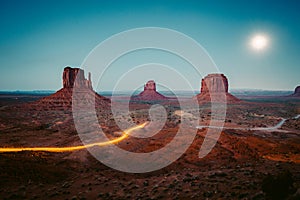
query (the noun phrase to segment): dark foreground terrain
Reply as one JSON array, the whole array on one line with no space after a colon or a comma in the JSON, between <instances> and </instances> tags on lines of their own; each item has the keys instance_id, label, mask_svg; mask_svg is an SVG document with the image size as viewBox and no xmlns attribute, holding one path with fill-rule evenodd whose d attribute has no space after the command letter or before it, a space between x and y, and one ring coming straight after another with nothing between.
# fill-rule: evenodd
<instances>
[{"instance_id":1,"label":"dark foreground terrain","mask_svg":"<svg viewBox=\"0 0 300 200\"><path fill-rule=\"evenodd\" d=\"M167 167L157 171L143 174L132 174L117 171L106 166L95 159L86 149L77 151L57 153L28 151L8 153L0 152L0 199L166 199L300 199L300 118L294 119L300 112L300 100L285 100L277 101L241 102L237 104L228 105L225 127L215 148L203 159L198 158L198 153L208 128L200 128L191 146L178 160ZM28 103L41 97L32 96L27 98L13 97L7 96L0 97L0 147L72 146L82 144L73 126L71 110L52 107L45 109L32 103ZM178 107L169 105L167 109L169 113L167 123L163 129L150 142L142 139L128 138L118 144L122 148L132 151L141 152L149 152L162 147L172 139L178 128L180 121L180 117L174 114ZM110 113L102 110L102 115L105 119L100 122L108 135L112 135L119 130L111 118ZM148 121L147 106L136 105L136 110L132 109L132 116L136 122ZM210 116L210 107L202 104L202 111L200 115L200 124L208 124ZM275 130L255 130L254 127L272 127L279 123L282 118L288 119L282 126Z\"/></svg>"}]
</instances>

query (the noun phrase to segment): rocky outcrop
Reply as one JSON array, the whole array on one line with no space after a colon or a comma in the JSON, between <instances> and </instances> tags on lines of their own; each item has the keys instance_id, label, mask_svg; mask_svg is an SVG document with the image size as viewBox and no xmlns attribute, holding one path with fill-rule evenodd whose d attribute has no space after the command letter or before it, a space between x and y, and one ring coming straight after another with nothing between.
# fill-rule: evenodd
<instances>
[{"instance_id":1,"label":"rocky outcrop","mask_svg":"<svg viewBox=\"0 0 300 200\"><path fill-rule=\"evenodd\" d=\"M300 94L300 86L297 86L295 89L294 95L295 94Z\"/></svg>"},{"instance_id":2,"label":"rocky outcrop","mask_svg":"<svg viewBox=\"0 0 300 200\"><path fill-rule=\"evenodd\" d=\"M77 68L66 67L64 68L63 77L63 88L71 88L75 87L80 88L85 88L92 89L91 76L90 72L89 71L88 80L85 78L84 74L84 70Z\"/></svg>"},{"instance_id":3,"label":"rocky outcrop","mask_svg":"<svg viewBox=\"0 0 300 200\"><path fill-rule=\"evenodd\" d=\"M224 74L210 74L208 75L202 79L201 84L201 89L200 94L196 95L195 99L196 98L198 99L199 103L204 102L212 102L210 101L218 102L222 102L224 101L226 97L226 102L231 103L237 102L240 101L240 100L232 95L228 92L228 80Z\"/></svg>"},{"instance_id":4,"label":"rocky outcrop","mask_svg":"<svg viewBox=\"0 0 300 200\"><path fill-rule=\"evenodd\" d=\"M149 91L156 91L156 83L152 80L148 81L144 86L144 91L148 90Z\"/></svg>"},{"instance_id":5,"label":"rocky outcrop","mask_svg":"<svg viewBox=\"0 0 300 200\"><path fill-rule=\"evenodd\" d=\"M98 94L92 89L91 74L88 75L88 79L86 79L84 74L84 70L77 68L65 67L63 73L63 88L59 90L55 93L49 96L43 98L33 103L37 108L45 110L45 109L50 110L64 110L72 108L72 98L73 90L76 86L76 92L82 93L82 95L79 95L83 103L92 103L86 101L92 101L95 97L95 107L105 108L110 107L110 100Z\"/></svg>"},{"instance_id":6,"label":"rocky outcrop","mask_svg":"<svg viewBox=\"0 0 300 200\"><path fill-rule=\"evenodd\" d=\"M291 95L289 96L294 97L300 97L300 86L297 86L295 89L294 93Z\"/></svg>"},{"instance_id":7,"label":"rocky outcrop","mask_svg":"<svg viewBox=\"0 0 300 200\"><path fill-rule=\"evenodd\" d=\"M156 84L153 80L149 80L144 86L144 91L139 94L138 95L133 97L132 100L136 100L151 101L163 100L167 100L168 98L161 94L156 91Z\"/></svg>"},{"instance_id":8,"label":"rocky outcrop","mask_svg":"<svg viewBox=\"0 0 300 200\"><path fill-rule=\"evenodd\" d=\"M224 74L208 74L203 80L202 78L201 85L201 93L218 93L223 92L228 93L228 81Z\"/></svg>"}]
</instances>

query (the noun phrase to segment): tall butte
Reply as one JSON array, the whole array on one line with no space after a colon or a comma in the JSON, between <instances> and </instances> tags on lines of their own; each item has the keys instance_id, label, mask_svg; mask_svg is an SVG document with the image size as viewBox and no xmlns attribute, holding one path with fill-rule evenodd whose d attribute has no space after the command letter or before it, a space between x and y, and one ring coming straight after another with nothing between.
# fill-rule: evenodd
<instances>
[{"instance_id":1,"label":"tall butte","mask_svg":"<svg viewBox=\"0 0 300 200\"><path fill-rule=\"evenodd\" d=\"M82 98L83 103L86 99L90 99L85 95L93 95L95 98L95 106L103 108L109 106L110 100L98 94L93 90L92 86L91 77L91 73L88 74L88 79L86 79L84 74L84 70L77 68L65 67L63 73L62 80L63 78L63 87L55 93L49 96L43 98L34 103L42 109L54 109L63 110L67 108L72 108L72 97L73 89L76 88L76 91L82 91Z\"/></svg>"},{"instance_id":2,"label":"tall butte","mask_svg":"<svg viewBox=\"0 0 300 200\"><path fill-rule=\"evenodd\" d=\"M144 86L144 91L143 91L139 94L138 95L133 97L132 99L135 100L151 101L162 100L167 100L168 98L161 94L156 91L156 82L155 84L154 80L149 80Z\"/></svg>"},{"instance_id":3,"label":"tall butte","mask_svg":"<svg viewBox=\"0 0 300 200\"><path fill-rule=\"evenodd\" d=\"M89 71L88 77L88 81L85 77L84 74L84 70L77 68L65 67L63 73L63 88L71 88L75 87L80 88L84 88L88 89L93 90L92 87L91 78L91 74Z\"/></svg>"},{"instance_id":4,"label":"tall butte","mask_svg":"<svg viewBox=\"0 0 300 200\"><path fill-rule=\"evenodd\" d=\"M224 102L226 99L226 102L231 103L235 103L240 101L240 100L228 92L228 81L227 77L223 74L209 74L201 80L201 93L195 96L195 98L197 98L199 103L204 102L202 103L209 102Z\"/></svg>"}]
</instances>

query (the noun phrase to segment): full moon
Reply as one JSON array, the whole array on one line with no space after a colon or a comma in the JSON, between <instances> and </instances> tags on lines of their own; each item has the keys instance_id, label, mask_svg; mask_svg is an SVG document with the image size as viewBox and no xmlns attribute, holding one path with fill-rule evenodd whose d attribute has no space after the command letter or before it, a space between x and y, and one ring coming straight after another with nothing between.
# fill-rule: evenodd
<instances>
[{"instance_id":1,"label":"full moon","mask_svg":"<svg viewBox=\"0 0 300 200\"><path fill-rule=\"evenodd\" d=\"M266 35L258 34L256 35L255 35L251 38L250 43L251 46L254 50L259 51L263 50L268 46L269 40L267 36Z\"/></svg>"}]
</instances>

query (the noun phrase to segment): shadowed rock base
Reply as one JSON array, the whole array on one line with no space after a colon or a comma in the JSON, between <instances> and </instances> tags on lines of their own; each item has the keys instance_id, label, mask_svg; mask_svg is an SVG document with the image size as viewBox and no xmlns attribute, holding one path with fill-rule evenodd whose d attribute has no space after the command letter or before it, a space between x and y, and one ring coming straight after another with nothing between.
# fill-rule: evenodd
<instances>
[{"instance_id":1,"label":"shadowed rock base","mask_svg":"<svg viewBox=\"0 0 300 200\"><path fill-rule=\"evenodd\" d=\"M289 96L294 97L300 97L300 86L297 86L295 89L294 93L291 95Z\"/></svg>"}]
</instances>

